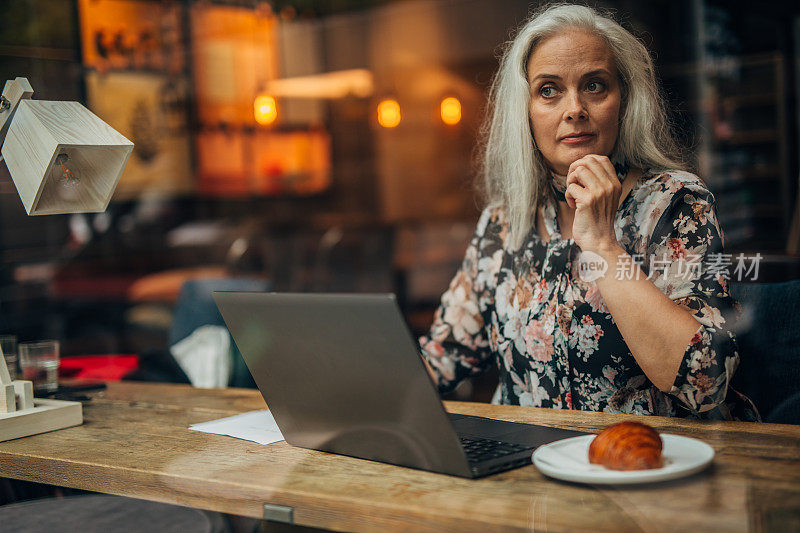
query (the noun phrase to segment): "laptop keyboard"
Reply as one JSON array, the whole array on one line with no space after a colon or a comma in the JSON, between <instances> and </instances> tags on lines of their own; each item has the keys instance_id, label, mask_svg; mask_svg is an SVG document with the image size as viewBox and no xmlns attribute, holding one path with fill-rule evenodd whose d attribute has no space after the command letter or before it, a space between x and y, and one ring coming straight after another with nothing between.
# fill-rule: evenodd
<instances>
[{"instance_id":1,"label":"laptop keyboard","mask_svg":"<svg viewBox=\"0 0 800 533\"><path fill-rule=\"evenodd\" d=\"M482 438L473 438L461 436L459 439L470 463L477 463L493 459L499 458L526 450L533 450L535 446L529 446Z\"/></svg>"}]
</instances>

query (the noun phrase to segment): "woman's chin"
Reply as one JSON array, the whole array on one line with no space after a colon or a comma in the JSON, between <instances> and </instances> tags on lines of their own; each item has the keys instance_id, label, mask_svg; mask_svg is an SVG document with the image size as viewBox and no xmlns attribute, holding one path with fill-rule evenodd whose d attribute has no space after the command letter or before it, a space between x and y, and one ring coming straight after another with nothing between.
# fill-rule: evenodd
<instances>
[{"instance_id":1,"label":"woman's chin","mask_svg":"<svg viewBox=\"0 0 800 533\"><path fill-rule=\"evenodd\" d=\"M605 155L600 147L593 143L594 144L571 147L565 147L566 149L562 151L563 156L558 158L560 163L568 168L572 163L588 155Z\"/></svg>"},{"instance_id":2,"label":"woman's chin","mask_svg":"<svg viewBox=\"0 0 800 533\"><path fill-rule=\"evenodd\" d=\"M587 155L595 153L590 151L584 153L576 154L565 157L560 158L555 164L551 165L551 168L555 169L558 174L562 175L566 175L568 171L571 164L578 160Z\"/></svg>"}]
</instances>

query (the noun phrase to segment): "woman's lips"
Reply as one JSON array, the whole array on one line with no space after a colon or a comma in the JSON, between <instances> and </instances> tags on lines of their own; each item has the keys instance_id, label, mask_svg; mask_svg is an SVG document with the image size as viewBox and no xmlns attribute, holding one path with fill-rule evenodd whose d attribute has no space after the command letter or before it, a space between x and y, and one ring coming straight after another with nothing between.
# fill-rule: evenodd
<instances>
[{"instance_id":1,"label":"woman's lips","mask_svg":"<svg viewBox=\"0 0 800 533\"><path fill-rule=\"evenodd\" d=\"M592 140L596 136L593 134L582 134L584 135L571 136L565 137L560 141L569 144L579 144L587 142Z\"/></svg>"}]
</instances>

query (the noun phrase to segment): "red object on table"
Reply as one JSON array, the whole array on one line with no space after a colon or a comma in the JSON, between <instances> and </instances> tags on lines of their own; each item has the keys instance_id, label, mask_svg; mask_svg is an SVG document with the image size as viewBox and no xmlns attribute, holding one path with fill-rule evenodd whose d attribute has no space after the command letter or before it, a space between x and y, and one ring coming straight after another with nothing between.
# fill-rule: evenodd
<instances>
[{"instance_id":1,"label":"red object on table","mask_svg":"<svg viewBox=\"0 0 800 533\"><path fill-rule=\"evenodd\" d=\"M110 355L98 355L67 357L61 359L59 371L60 377L109 381L119 381L139 367L139 356L134 354L112 354Z\"/></svg>"}]
</instances>

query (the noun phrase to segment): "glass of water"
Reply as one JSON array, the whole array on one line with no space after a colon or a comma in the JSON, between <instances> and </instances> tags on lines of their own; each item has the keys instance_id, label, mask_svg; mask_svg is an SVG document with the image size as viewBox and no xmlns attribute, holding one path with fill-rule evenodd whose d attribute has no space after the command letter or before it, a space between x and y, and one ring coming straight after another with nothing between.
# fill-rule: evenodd
<instances>
[{"instance_id":1,"label":"glass of water","mask_svg":"<svg viewBox=\"0 0 800 533\"><path fill-rule=\"evenodd\" d=\"M58 370L60 363L60 349L59 342L55 340L43 341L19 344L19 362L22 376L24 380L33 381L34 392L55 392L58 388Z\"/></svg>"},{"instance_id":2,"label":"glass of water","mask_svg":"<svg viewBox=\"0 0 800 533\"><path fill-rule=\"evenodd\" d=\"M14 335L0 335L0 350L1 348L12 380L16 379L18 370L17 363L18 358L17 345L17 337Z\"/></svg>"}]
</instances>

